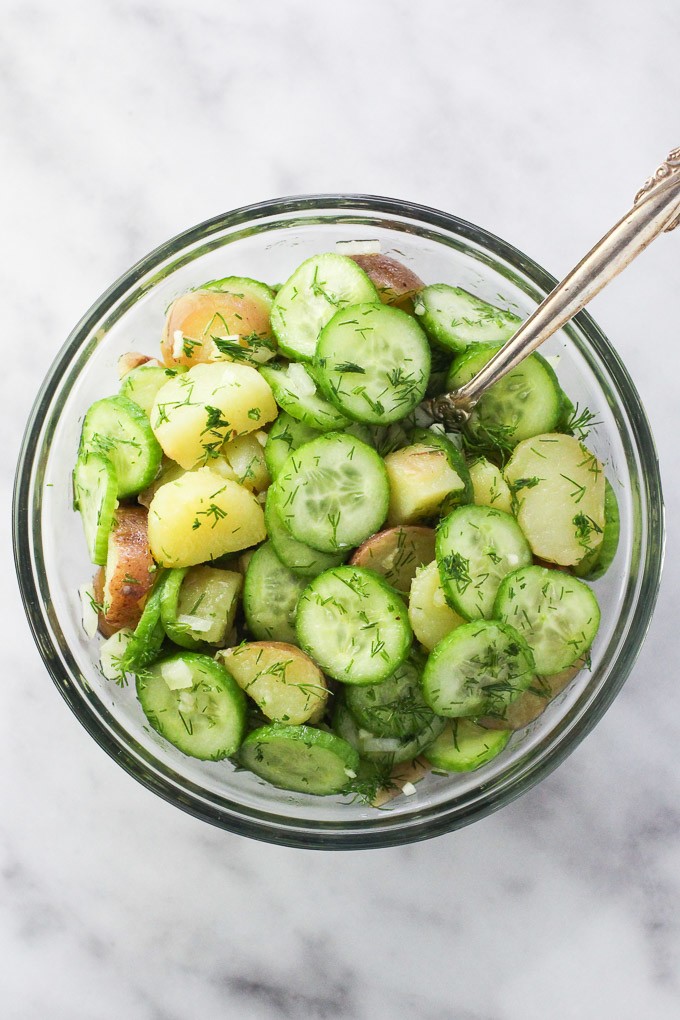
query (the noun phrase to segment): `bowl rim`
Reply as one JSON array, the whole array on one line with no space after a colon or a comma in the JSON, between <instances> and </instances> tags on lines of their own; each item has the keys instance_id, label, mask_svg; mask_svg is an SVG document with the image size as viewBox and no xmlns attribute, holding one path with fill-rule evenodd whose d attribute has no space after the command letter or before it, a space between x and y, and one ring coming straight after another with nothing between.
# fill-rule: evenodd
<instances>
[{"instance_id":1,"label":"bowl rim","mask_svg":"<svg viewBox=\"0 0 680 1020\"><path fill-rule=\"evenodd\" d=\"M634 384L620 358L592 317L584 310L573 318L597 354L605 359L612 383L624 401L636 450L648 453L639 482L645 491L648 534L636 604L643 609L634 616L620 652L630 650L628 657L618 656L616 674L612 673L562 741L557 741L515 781L509 783L491 799L482 798L466 806L463 816L452 804L440 804L434 817L423 810L421 818L402 818L388 829L375 826L349 828L331 823L281 817L263 823L245 815L233 816L211 803L184 790L182 797L164 775L140 761L107 732L85 700L78 696L69 674L65 676L44 621L31 540L33 511L29 496L39 449L38 438L56 386L90 330L135 283L179 251L222 230L277 215L318 210L351 210L398 215L425 225L438 227L479 245L521 270L535 285L548 294L558 281L522 251L484 228L433 207L394 198L364 194L317 194L279 197L237 208L205 220L171 237L137 261L94 301L71 331L46 374L29 415L18 460L13 497L13 549L20 592L32 633L46 668L66 702L93 739L133 777L168 802L194 816L235 833L288 846L319 849L365 849L399 845L437 836L491 813L528 791L557 767L568 756L600 720L622 688L636 660L653 615L663 563L665 535L662 492L658 458L649 422Z\"/></svg>"}]
</instances>

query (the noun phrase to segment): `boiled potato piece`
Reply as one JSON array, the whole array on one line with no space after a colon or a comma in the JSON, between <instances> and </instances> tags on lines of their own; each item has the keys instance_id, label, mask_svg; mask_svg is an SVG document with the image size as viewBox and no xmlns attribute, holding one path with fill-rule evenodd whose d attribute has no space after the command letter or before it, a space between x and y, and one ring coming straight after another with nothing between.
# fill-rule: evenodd
<instances>
[{"instance_id":1,"label":"boiled potato piece","mask_svg":"<svg viewBox=\"0 0 680 1020\"><path fill-rule=\"evenodd\" d=\"M169 368L178 365L190 366L206 362L238 360L239 355L229 355L229 346L241 347L245 355L260 363L269 360L275 354L275 346L271 340L270 313L273 296L264 285L244 280L234 284L233 290L198 289L180 296L169 306L161 340L161 351L164 362ZM222 350L214 343L213 337L228 339Z\"/></svg>"},{"instance_id":2,"label":"boiled potato piece","mask_svg":"<svg viewBox=\"0 0 680 1020\"><path fill-rule=\"evenodd\" d=\"M531 687L523 692L516 700L508 705L503 717L483 717L476 721L485 728L517 730L523 728L543 713L550 702L571 682L584 666L584 659L579 659L576 663L556 674L536 678Z\"/></svg>"},{"instance_id":3,"label":"boiled potato piece","mask_svg":"<svg viewBox=\"0 0 680 1020\"><path fill-rule=\"evenodd\" d=\"M143 365L147 365L160 367L160 361L138 352L126 352L120 356L117 363L118 375L121 380L134 369Z\"/></svg>"},{"instance_id":4,"label":"boiled potato piece","mask_svg":"<svg viewBox=\"0 0 680 1020\"><path fill-rule=\"evenodd\" d=\"M250 490L256 492L261 492L267 489L271 481L264 455L264 449L256 434L250 434L238 436L223 446L221 456L230 467L236 480Z\"/></svg>"},{"instance_id":5,"label":"boiled potato piece","mask_svg":"<svg viewBox=\"0 0 680 1020\"><path fill-rule=\"evenodd\" d=\"M273 721L293 725L317 721L322 717L328 695L328 691L324 676L312 659L295 646L281 642L251 642L217 652L217 658L228 670L242 689L250 696L267 718Z\"/></svg>"},{"instance_id":6,"label":"boiled potato piece","mask_svg":"<svg viewBox=\"0 0 680 1020\"><path fill-rule=\"evenodd\" d=\"M188 471L198 463L204 464L218 455L224 442L237 436L257 430L277 416L278 410L270 386L253 366L225 362L198 365L171 379L161 388L156 396L150 417L153 430L165 454Z\"/></svg>"},{"instance_id":7,"label":"boiled potato piece","mask_svg":"<svg viewBox=\"0 0 680 1020\"><path fill-rule=\"evenodd\" d=\"M576 438L558 433L547 433L519 442L505 468L505 477L513 492L517 520L535 556L551 564L568 566L578 564L587 552L597 549L602 542L605 520L605 475L602 463Z\"/></svg>"},{"instance_id":8,"label":"boiled potato piece","mask_svg":"<svg viewBox=\"0 0 680 1020\"><path fill-rule=\"evenodd\" d=\"M106 567L95 575L94 586L95 599L102 608L99 619L99 630L105 636L109 636L124 627L134 629L140 620L146 599L155 579L155 569L148 538L148 521L146 508L133 506L120 506L116 511L113 526L109 536Z\"/></svg>"},{"instance_id":9,"label":"boiled potato piece","mask_svg":"<svg viewBox=\"0 0 680 1020\"><path fill-rule=\"evenodd\" d=\"M432 561L417 571L411 585L408 611L409 619L415 637L428 651L432 651L436 644L454 629L466 621L448 605L445 598L436 561Z\"/></svg>"},{"instance_id":10,"label":"boiled potato piece","mask_svg":"<svg viewBox=\"0 0 680 1020\"><path fill-rule=\"evenodd\" d=\"M372 536L358 548L350 560L350 564L371 569L382 575L389 584L401 593L408 594L413 579L418 568L432 560L435 554L435 532L431 528L415 526L398 526L378 533Z\"/></svg>"},{"instance_id":11,"label":"boiled potato piece","mask_svg":"<svg viewBox=\"0 0 680 1020\"><path fill-rule=\"evenodd\" d=\"M512 513L512 499L510 489L500 469L485 458L481 457L468 466L473 488L473 504L486 506Z\"/></svg>"},{"instance_id":12,"label":"boiled potato piece","mask_svg":"<svg viewBox=\"0 0 680 1020\"><path fill-rule=\"evenodd\" d=\"M377 253L370 254L359 254L348 256L364 270L374 284L383 303L396 306L410 308L412 296L424 288L425 284L414 272L402 263L392 257Z\"/></svg>"},{"instance_id":13,"label":"boiled potato piece","mask_svg":"<svg viewBox=\"0 0 680 1020\"><path fill-rule=\"evenodd\" d=\"M161 566L172 567L191 566L215 559L225 554L244 549L263 541L266 536L263 510L254 495L238 483L226 479L207 466L184 474L175 481L163 485L156 493L149 508L148 529L150 546L154 558Z\"/></svg>"},{"instance_id":14,"label":"boiled potato piece","mask_svg":"<svg viewBox=\"0 0 680 1020\"><path fill-rule=\"evenodd\" d=\"M445 451L421 444L415 444L390 453L384 459L390 486L390 498L388 518L388 525L410 524L434 515L439 511L445 498L453 491L463 489L465 483L451 466Z\"/></svg>"}]
</instances>

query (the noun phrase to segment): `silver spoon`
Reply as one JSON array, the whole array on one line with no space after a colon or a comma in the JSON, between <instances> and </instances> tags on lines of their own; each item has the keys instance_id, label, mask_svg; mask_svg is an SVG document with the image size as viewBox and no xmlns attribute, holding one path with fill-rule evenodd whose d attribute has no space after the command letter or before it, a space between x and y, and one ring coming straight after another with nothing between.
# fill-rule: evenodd
<instances>
[{"instance_id":1,"label":"silver spoon","mask_svg":"<svg viewBox=\"0 0 680 1020\"><path fill-rule=\"evenodd\" d=\"M435 421L443 423L448 430L455 430L465 423L485 390L495 383L570 320L662 232L673 230L680 222L680 148L675 148L635 196L633 206L550 293L505 344L471 380L459 389L424 401L420 407Z\"/></svg>"}]
</instances>

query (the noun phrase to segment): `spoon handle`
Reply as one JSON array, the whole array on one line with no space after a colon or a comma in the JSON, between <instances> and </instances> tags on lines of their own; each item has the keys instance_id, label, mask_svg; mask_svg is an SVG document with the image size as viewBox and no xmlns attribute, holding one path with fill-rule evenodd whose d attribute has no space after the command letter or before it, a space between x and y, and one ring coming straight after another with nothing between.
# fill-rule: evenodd
<instances>
[{"instance_id":1,"label":"spoon handle","mask_svg":"<svg viewBox=\"0 0 680 1020\"><path fill-rule=\"evenodd\" d=\"M632 207L551 292L505 344L473 378L458 390L426 401L423 406L434 419L454 428L465 422L484 391L508 372L570 320L661 233L675 228L680 222L680 147L673 151L638 193Z\"/></svg>"}]
</instances>

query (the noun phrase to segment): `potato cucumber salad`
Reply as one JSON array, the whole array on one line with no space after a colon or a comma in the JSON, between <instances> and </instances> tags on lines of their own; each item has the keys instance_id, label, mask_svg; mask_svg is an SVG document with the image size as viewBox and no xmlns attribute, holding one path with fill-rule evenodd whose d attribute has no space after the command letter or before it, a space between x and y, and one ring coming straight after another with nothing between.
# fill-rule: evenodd
<instances>
[{"instance_id":1,"label":"potato cucumber salad","mask_svg":"<svg viewBox=\"0 0 680 1020\"><path fill-rule=\"evenodd\" d=\"M573 406L546 359L535 352L484 395L461 434L447 434L418 409L424 398L457 387L473 376L518 327L518 317L448 283L425 284L410 269L367 242L345 243L308 259L279 287L237 276L209 282L176 298L167 310L158 358L132 352L120 358L120 392L94 402L85 415L72 487L96 577L82 589L85 628L91 638L99 629L101 671L120 686L132 681L148 724L183 754L246 770L279 789L315 795L347 795L379 806L396 793L411 795L424 772L448 773L478 769L502 751L514 731L533 721L584 665L599 625L600 607L588 582L600 576L612 561L618 540L618 505L602 464L585 444L590 414Z\"/></svg>"}]
</instances>

